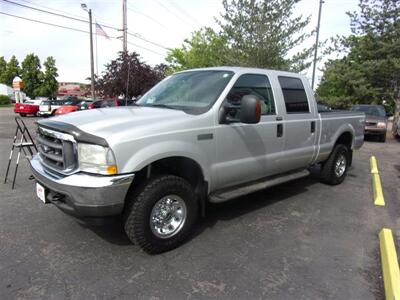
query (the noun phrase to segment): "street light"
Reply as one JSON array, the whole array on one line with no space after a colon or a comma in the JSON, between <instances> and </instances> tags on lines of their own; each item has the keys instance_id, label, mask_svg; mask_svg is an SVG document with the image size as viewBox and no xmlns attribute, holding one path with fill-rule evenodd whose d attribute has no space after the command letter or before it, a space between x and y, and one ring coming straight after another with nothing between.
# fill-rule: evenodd
<instances>
[{"instance_id":1,"label":"street light","mask_svg":"<svg viewBox=\"0 0 400 300\"><path fill-rule=\"evenodd\" d=\"M95 96L94 77L94 67L93 44L92 25L92 13L90 8L89 10L87 6L85 3L81 3L81 8L86 11L87 11L89 16L90 32L90 49L91 69L91 95L93 100L95 100Z\"/></svg>"}]
</instances>

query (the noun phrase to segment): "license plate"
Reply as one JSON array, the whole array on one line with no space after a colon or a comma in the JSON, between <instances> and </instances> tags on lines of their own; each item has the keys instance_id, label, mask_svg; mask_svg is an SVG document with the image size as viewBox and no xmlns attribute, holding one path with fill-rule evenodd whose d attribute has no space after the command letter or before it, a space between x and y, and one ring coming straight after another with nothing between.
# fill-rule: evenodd
<instances>
[{"instance_id":1,"label":"license plate","mask_svg":"<svg viewBox=\"0 0 400 300\"><path fill-rule=\"evenodd\" d=\"M36 183L36 191L38 198L44 202L45 204L46 202L46 191L44 187L38 183Z\"/></svg>"}]
</instances>

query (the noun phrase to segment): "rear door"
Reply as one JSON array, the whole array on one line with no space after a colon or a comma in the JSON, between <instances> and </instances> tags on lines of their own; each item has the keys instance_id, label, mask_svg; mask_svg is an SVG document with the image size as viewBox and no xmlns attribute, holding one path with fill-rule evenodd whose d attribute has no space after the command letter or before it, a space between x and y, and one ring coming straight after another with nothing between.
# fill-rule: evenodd
<instances>
[{"instance_id":1,"label":"rear door","mask_svg":"<svg viewBox=\"0 0 400 300\"><path fill-rule=\"evenodd\" d=\"M306 167L312 162L315 151L316 153L317 133L317 114L315 106L310 100L313 100L312 95L307 95L305 85L309 83L303 81L302 77L278 76L278 80L284 103L284 108L286 112L284 116L284 134L285 139L284 154L284 158L282 162L282 171L286 171Z\"/></svg>"}]
</instances>

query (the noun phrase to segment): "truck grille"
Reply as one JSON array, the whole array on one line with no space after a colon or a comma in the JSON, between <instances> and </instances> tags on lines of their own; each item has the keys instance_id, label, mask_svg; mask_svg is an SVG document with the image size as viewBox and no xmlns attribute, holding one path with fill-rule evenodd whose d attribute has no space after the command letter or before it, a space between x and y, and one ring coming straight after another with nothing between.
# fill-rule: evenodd
<instances>
[{"instance_id":1,"label":"truck grille","mask_svg":"<svg viewBox=\"0 0 400 300\"><path fill-rule=\"evenodd\" d=\"M67 135L60 133L55 132L38 127L38 133L36 139L38 147L39 155L41 159L42 163L46 168L62 173L67 173L77 168L77 159L75 143L71 140L73 140L72 136ZM62 136L67 136L72 138L67 139L63 139Z\"/></svg>"}]
</instances>

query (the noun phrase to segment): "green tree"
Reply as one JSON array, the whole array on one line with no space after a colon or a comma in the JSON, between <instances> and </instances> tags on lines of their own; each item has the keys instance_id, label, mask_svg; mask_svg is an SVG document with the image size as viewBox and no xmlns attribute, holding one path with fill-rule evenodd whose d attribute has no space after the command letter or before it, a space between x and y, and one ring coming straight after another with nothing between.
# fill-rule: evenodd
<instances>
[{"instance_id":1,"label":"green tree","mask_svg":"<svg viewBox=\"0 0 400 300\"><path fill-rule=\"evenodd\" d=\"M56 78L58 77L57 69L55 63L55 59L51 56L44 61L43 66L45 67L45 71L41 74L41 84L39 89L38 92L40 96L44 96L50 98L54 97L57 93L58 89L58 82Z\"/></svg>"},{"instance_id":2,"label":"green tree","mask_svg":"<svg viewBox=\"0 0 400 300\"><path fill-rule=\"evenodd\" d=\"M347 13L350 17L352 34L348 37L342 37L339 41L340 50L344 50L346 54L342 59L330 61L325 65L323 78L316 92L318 98L337 107L347 107L355 103L366 103L385 104L389 105L389 109L393 109L396 102L399 107L400 105L400 2L391 0L359 0L360 13Z\"/></svg>"},{"instance_id":3,"label":"green tree","mask_svg":"<svg viewBox=\"0 0 400 300\"><path fill-rule=\"evenodd\" d=\"M181 47L173 49L168 53L166 60L169 64L170 70L175 71L179 71L185 69L216 66L231 64L232 59L229 58L229 52L227 46L227 40L212 29L207 27L205 27L193 33L191 39L186 39Z\"/></svg>"},{"instance_id":4,"label":"green tree","mask_svg":"<svg viewBox=\"0 0 400 300\"><path fill-rule=\"evenodd\" d=\"M33 98L39 95L41 87L43 75L41 71L41 67L40 60L37 56L32 53L26 56L21 65L22 65L21 75L24 82L25 86L23 90L28 96Z\"/></svg>"},{"instance_id":5,"label":"green tree","mask_svg":"<svg viewBox=\"0 0 400 300\"><path fill-rule=\"evenodd\" d=\"M299 71L303 70L311 64L311 57L313 48L307 48L290 55L295 49L299 49L300 45L312 34L304 33L304 29L310 23L310 18L304 18L303 16L293 17L293 11L298 0L282 0L278 1L260 0L223 0L224 11L216 21L220 28L220 32L216 33L211 28L205 28L194 33L190 40L186 40L181 48L172 49L166 58L172 69L177 70L198 67L216 66L225 64L251 67L272 68Z\"/></svg>"},{"instance_id":6,"label":"green tree","mask_svg":"<svg viewBox=\"0 0 400 300\"><path fill-rule=\"evenodd\" d=\"M14 77L22 75L21 74L21 70L19 66L19 63L15 56L12 56L8 62L4 71L0 73L0 82L5 84L11 87Z\"/></svg>"},{"instance_id":7,"label":"green tree","mask_svg":"<svg viewBox=\"0 0 400 300\"><path fill-rule=\"evenodd\" d=\"M6 61L4 58L4 56L1 56L0 59L0 83L5 83L7 82L3 82L3 77L6 71L7 62Z\"/></svg>"}]
</instances>

